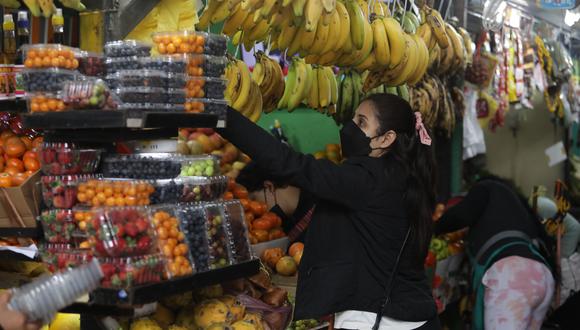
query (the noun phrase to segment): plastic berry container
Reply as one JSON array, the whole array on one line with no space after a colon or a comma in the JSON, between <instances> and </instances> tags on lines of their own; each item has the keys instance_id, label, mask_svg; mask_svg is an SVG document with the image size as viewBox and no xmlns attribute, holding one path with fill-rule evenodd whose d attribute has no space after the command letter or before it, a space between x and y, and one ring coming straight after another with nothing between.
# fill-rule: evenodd
<instances>
[{"instance_id":1,"label":"plastic berry container","mask_svg":"<svg viewBox=\"0 0 580 330\"><path fill-rule=\"evenodd\" d=\"M180 202L191 203L189 202L212 201L221 198L227 189L228 178L224 176L216 176L214 177L185 177L181 179L183 185L183 189L180 198Z\"/></svg>"},{"instance_id":2,"label":"plastic berry container","mask_svg":"<svg viewBox=\"0 0 580 330\"><path fill-rule=\"evenodd\" d=\"M169 179L178 177L181 170L182 158L173 154L163 153L149 153L145 154L138 154L122 155L118 154L106 156L103 161L103 172L105 177L118 178L147 179Z\"/></svg>"},{"instance_id":3,"label":"plastic berry container","mask_svg":"<svg viewBox=\"0 0 580 330\"><path fill-rule=\"evenodd\" d=\"M82 81L67 82L64 86L61 95L66 107L78 110L84 109L103 110L112 110L118 108L118 98L109 89L106 83L100 79L86 79Z\"/></svg>"},{"instance_id":4,"label":"plastic berry container","mask_svg":"<svg viewBox=\"0 0 580 330\"><path fill-rule=\"evenodd\" d=\"M227 101L223 100L197 99L188 99L185 104L185 111L192 113L201 113L212 114L217 115L221 119L226 117L227 111Z\"/></svg>"},{"instance_id":5,"label":"plastic berry container","mask_svg":"<svg viewBox=\"0 0 580 330\"><path fill-rule=\"evenodd\" d=\"M160 254L149 254L149 255L113 258L98 258L104 276L100 285L102 288L125 289L140 285L156 283L161 282L165 269L165 258Z\"/></svg>"},{"instance_id":6,"label":"plastic berry container","mask_svg":"<svg viewBox=\"0 0 580 330\"><path fill-rule=\"evenodd\" d=\"M199 98L220 99L224 99L224 95L227 83L227 81L223 79L218 78L198 77L193 77L188 80L186 85L187 97L190 98Z\"/></svg>"},{"instance_id":7,"label":"plastic berry container","mask_svg":"<svg viewBox=\"0 0 580 330\"><path fill-rule=\"evenodd\" d=\"M74 216L72 210L68 209L53 209L44 211L43 211L38 218L41 223L43 228L45 241L49 243L72 243L75 233L78 229L77 224L74 220Z\"/></svg>"},{"instance_id":8,"label":"plastic berry container","mask_svg":"<svg viewBox=\"0 0 580 330\"><path fill-rule=\"evenodd\" d=\"M185 88L187 84L188 80L188 76L186 74L176 73L168 73L167 76L167 82L166 87L176 89Z\"/></svg>"},{"instance_id":9,"label":"plastic berry container","mask_svg":"<svg viewBox=\"0 0 580 330\"><path fill-rule=\"evenodd\" d=\"M32 45L27 45L23 46L23 50L25 59L24 64L25 68L60 68L72 70L76 70L79 66L79 62L77 58L80 53L78 49L65 46L58 44L34 44Z\"/></svg>"},{"instance_id":10,"label":"plastic berry container","mask_svg":"<svg viewBox=\"0 0 580 330\"><path fill-rule=\"evenodd\" d=\"M41 147L39 153L42 172L46 175L67 175L88 174L95 173L99 165L103 150L99 149L83 149L74 144L66 143L48 143L44 142Z\"/></svg>"},{"instance_id":11,"label":"plastic berry container","mask_svg":"<svg viewBox=\"0 0 580 330\"><path fill-rule=\"evenodd\" d=\"M119 41L114 41L106 43L104 47L104 52L107 57L125 57L134 56L143 57L150 56L151 46L144 43L133 40L121 40Z\"/></svg>"},{"instance_id":12,"label":"plastic berry container","mask_svg":"<svg viewBox=\"0 0 580 330\"><path fill-rule=\"evenodd\" d=\"M222 205L224 206L225 210L227 231L229 235L229 239L232 256L233 263L241 263L252 259L252 252L251 252L247 226L245 221L244 210L241 204L238 200L233 200L229 201L224 201Z\"/></svg>"},{"instance_id":13,"label":"plastic berry container","mask_svg":"<svg viewBox=\"0 0 580 330\"><path fill-rule=\"evenodd\" d=\"M213 77L217 78L221 77L225 74L225 70L228 63L228 58L221 56L217 56L194 54L188 55L187 70L187 75L194 77Z\"/></svg>"},{"instance_id":14,"label":"plastic berry container","mask_svg":"<svg viewBox=\"0 0 580 330\"><path fill-rule=\"evenodd\" d=\"M179 179L166 179L156 180L152 183L155 188L155 192L150 196L151 204L157 204L176 203L180 202L183 195L184 189L184 183L182 179L178 178Z\"/></svg>"},{"instance_id":15,"label":"plastic berry container","mask_svg":"<svg viewBox=\"0 0 580 330\"><path fill-rule=\"evenodd\" d=\"M94 179L86 180L78 185L78 194L76 195L78 202L85 206L94 207L106 206L111 207L136 206L144 206L150 204L150 197L153 193L155 189L152 184L144 180L103 179Z\"/></svg>"},{"instance_id":16,"label":"plastic berry container","mask_svg":"<svg viewBox=\"0 0 580 330\"><path fill-rule=\"evenodd\" d=\"M117 72L117 76L119 87L153 87L162 88L166 87L167 74L161 71L155 70L122 70Z\"/></svg>"},{"instance_id":17,"label":"plastic berry container","mask_svg":"<svg viewBox=\"0 0 580 330\"><path fill-rule=\"evenodd\" d=\"M193 156L182 159L182 164L180 176L185 177L190 177L194 176L201 177L207 177L217 175L219 175L219 162L217 157L206 155L202 155L198 156Z\"/></svg>"},{"instance_id":18,"label":"plastic berry container","mask_svg":"<svg viewBox=\"0 0 580 330\"><path fill-rule=\"evenodd\" d=\"M225 56L227 49L227 38L222 35L193 31L179 31L177 32L159 32L153 34L153 41L155 44L157 52L162 55L183 54L203 54L221 56Z\"/></svg>"},{"instance_id":19,"label":"plastic berry container","mask_svg":"<svg viewBox=\"0 0 580 330\"><path fill-rule=\"evenodd\" d=\"M61 90L66 82L78 80L80 76L77 72L69 70L57 68L49 68L45 69L25 69L22 73L22 77L24 85L24 90L27 92L50 92L55 93Z\"/></svg>"},{"instance_id":20,"label":"plastic berry container","mask_svg":"<svg viewBox=\"0 0 580 330\"><path fill-rule=\"evenodd\" d=\"M97 77L102 77L106 74L105 59L103 55L95 53L90 52L82 51L78 58L79 64L78 71L82 74L86 76Z\"/></svg>"},{"instance_id":21,"label":"plastic berry container","mask_svg":"<svg viewBox=\"0 0 580 330\"><path fill-rule=\"evenodd\" d=\"M163 72L177 74L185 74L187 67L187 57L183 55L165 55L167 56L149 57L139 58L140 62L143 69L155 70L159 70Z\"/></svg>"},{"instance_id":22,"label":"plastic berry container","mask_svg":"<svg viewBox=\"0 0 580 330\"><path fill-rule=\"evenodd\" d=\"M115 94L119 97L122 102L127 103L167 103L167 94L165 88L139 87L122 87L115 90Z\"/></svg>"},{"instance_id":23,"label":"plastic berry container","mask_svg":"<svg viewBox=\"0 0 580 330\"><path fill-rule=\"evenodd\" d=\"M41 253L43 262L47 267L50 272L56 272L66 270L72 268L76 268L84 264L91 262L93 258L93 256L90 250L79 250L72 247L64 250L62 247L57 250L54 250L50 252L46 251L43 253Z\"/></svg>"},{"instance_id":24,"label":"plastic berry container","mask_svg":"<svg viewBox=\"0 0 580 330\"><path fill-rule=\"evenodd\" d=\"M176 105L183 105L186 101L186 94L185 90L181 89L168 89L167 94L167 104Z\"/></svg>"},{"instance_id":25,"label":"plastic berry container","mask_svg":"<svg viewBox=\"0 0 580 330\"><path fill-rule=\"evenodd\" d=\"M116 72L120 70L138 70L143 68L139 60L140 58L136 56L130 56L128 57L110 57L106 58L105 63L106 70L107 74L111 74Z\"/></svg>"},{"instance_id":26,"label":"plastic berry container","mask_svg":"<svg viewBox=\"0 0 580 330\"><path fill-rule=\"evenodd\" d=\"M65 209L70 209L77 204L77 195L79 184L83 181L95 178L97 175L68 175L64 176L45 176L41 177L41 182L43 201L48 208Z\"/></svg>"},{"instance_id":27,"label":"plastic berry container","mask_svg":"<svg viewBox=\"0 0 580 330\"><path fill-rule=\"evenodd\" d=\"M166 278L176 277L190 275L194 273L194 269L190 251L185 235L181 230L175 205L162 205L150 208L151 218L155 228L158 240L158 248L165 257L167 262L167 273Z\"/></svg>"},{"instance_id":28,"label":"plastic berry container","mask_svg":"<svg viewBox=\"0 0 580 330\"><path fill-rule=\"evenodd\" d=\"M209 245L210 261L210 269L215 269L224 267L232 264L228 230L225 221L225 214L223 206L219 203L210 203L205 206L207 218L206 219L207 232L206 232Z\"/></svg>"},{"instance_id":29,"label":"plastic berry container","mask_svg":"<svg viewBox=\"0 0 580 330\"><path fill-rule=\"evenodd\" d=\"M122 110L151 111L156 111L177 112L184 112L185 108L183 104L173 104L151 103L123 103L119 105L118 109Z\"/></svg>"},{"instance_id":30,"label":"plastic berry container","mask_svg":"<svg viewBox=\"0 0 580 330\"><path fill-rule=\"evenodd\" d=\"M108 207L95 210L92 224L91 225L95 230L95 254L102 257L116 257L145 255L150 253L154 250L156 245L154 232L147 209L143 207Z\"/></svg>"},{"instance_id":31,"label":"plastic berry container","mask_svg":"<svg viewBox=\"0 0 580 330\"><path fill-rule=\"evenodd\" d=\"M26 93L26 96L28 111L32 113L49 112L60 112L64 111L71 110L63 101L61 93L52 93L36 92Z\"/></svg>"}]
</instances>

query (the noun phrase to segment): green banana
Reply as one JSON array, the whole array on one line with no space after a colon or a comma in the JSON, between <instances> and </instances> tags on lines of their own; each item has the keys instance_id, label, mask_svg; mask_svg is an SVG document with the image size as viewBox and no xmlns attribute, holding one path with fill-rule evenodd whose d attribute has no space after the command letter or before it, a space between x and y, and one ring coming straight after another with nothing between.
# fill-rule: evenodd
<instances>
[{"instance_id":1,"label":"green banana","mask_svg":"<svg viewBox=\"0 0 580 330\"><path fill-rule=\"evenodd\" d=\"M408 88L406 84L405 84L397 87L397 91L399 96L409 102L410 98L409 92Z\"/></svg>"},{"instance_id":2,"label":"green banana","mask_svg":"<svg viewBox=\"0 0 580 330\"><path fill-rule=\"evenodd\" d=\"M6 7L9 8L16 9L20 8L20 2L17 0L0 0L0 6Z\"/></svg>"}]
</instances>

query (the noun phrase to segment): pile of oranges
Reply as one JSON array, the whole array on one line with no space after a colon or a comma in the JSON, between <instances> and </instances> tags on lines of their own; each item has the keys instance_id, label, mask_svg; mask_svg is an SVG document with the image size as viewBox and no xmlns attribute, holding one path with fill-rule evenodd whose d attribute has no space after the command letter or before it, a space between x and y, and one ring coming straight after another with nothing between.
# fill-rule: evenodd
<instances>
[{"instance_id":1,"label":"pile of oranges","mask_svg":"<svg viewBox=\"0 0 580 330\"><path fill-rule=\"evenodd\" d=\"M193 268L189 259L189 248L185 241L185 234L179 230L179 222L176 217L167 212L162 210L158 210L153 215L153 222L159 239L158 243L160 249L167 259L167 268L169 272L169 277L174 276L172 277L188 275L193 273Z\"/></svg>"},{"instance_id":2,"label":"pile of oranges","mask_svg":"<svg viewBox=\"0 0 580 330\"><path fill-rule=\"evenodd\" d=\"M4 188L20 186L23 182L40 169L40 163L36 150L42 143L42 138L38 137L33 139L26 136L17 136L10 130L6 130L0 133L0 187Z\"/></svg>"},{"instance_id":3,"label":"pile of oranges","mask_svg":"<svg viewBox=\"0 0 580 330\"><path fill-rule=\"evenodd\" d=\"M77 69L79 65L79 61L75 57L74 51L70 49L58 47L48 47L44 48L35 48L29 49L26 53L26 58L24 64L26 68L61 68L73 70Z\"/></svg>"},{"instance_id":4,"label":"pile of oranges","mask_svg":"<svg viewBox=\"0 0 580 330\"><path fill-rule=\"evenodd\" d=\"M43 95L39 93L38 95L32 96L29 101L30 103L30 112L58 112L66 110L66 106L64 102L60 99Z\"/></svg>"},{"instance_id":5,"label":"pile of oranges","mask_svg":"<svg viewBox=\"0 0 580 330\"><path fill-rule=\"evenodd\" d=\"M195 53L200 54L204 52L205 41L205 37L200 34L183 32L178 34L174 33L161 33L157 34L152 38L157 47L157 51L161 54L180 54Z\"/></svg>"},{"instance_id":6,"label":"pile of oranges","mask_svg":"<svg viewBox=\"0 0 580 330\"><path fill-rule=\"evenodd\" d=\"M80 183L78 187L77 200L87 206L97 207L102 206L116 207L129 206L144 206L150 204L150 196L156 189L150 184L143 181L131 181L133 180L121 181L92 179L86 182Z\"/></svg>"},{"instance_id":7,"label":"pile of oranges","mask_svg":"<svg viewBox=\"0 0 580 330\"><path fill-rule=\"evenodd\" d=\"M256 201L249 200L247 189L237 183L231 178L228 185L228 190L224 195L224 199L239 199L245 211L245 218L246 224L249 230L249 237L251 244L256 244L281 238L287 236L282 229L282 221L279 216L271 212L268 212L266 204Z\"/></svg>"},{"instance_id":8,"label":"pile of oranges","mask_svg":"<svg viewBox=\"0 0 580 330\"><path fill-rule=\"evenodd\" d=\"M207 82L203 79L199 79L193 78L187 82L186 87L187 94L187 98L204 98L205 96L205 82Z\"/></svg>"},{"instance_id":9,"label":"pile of oranges","mask_svg":"<svg viewBox=\"0 0 580 330\"><path fill-rule=\"evenodd\" d=\"M185 103L185 111L189 113L200 113L204 112L205 108L205 103L200 101L189 101Z\"/></svg>"}]
</instances>

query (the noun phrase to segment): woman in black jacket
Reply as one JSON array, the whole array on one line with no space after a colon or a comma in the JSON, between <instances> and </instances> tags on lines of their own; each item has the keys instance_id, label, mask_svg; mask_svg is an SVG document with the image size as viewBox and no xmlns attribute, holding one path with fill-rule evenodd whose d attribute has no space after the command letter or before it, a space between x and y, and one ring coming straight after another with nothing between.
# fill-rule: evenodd
<instances>
[{"instance_id":1,"label":"woman in black jacket","mask_svg":"<svg viewBox=\"0 0 580 330\"><path fill-rule=\"evenodd\" d=\"M314 318L336 313L338 323L334 326L349 329L371 329L376 320L381 329L439 329L435 304L426 277L423 265L431 235L431 215L435 203L434 180L434 163L430 146L431 141L421 121L419 112L414 114L409 104L400 97L389 94L377 94L365 99L357 109L354 119L343 126L340 132L343 156L348 159L340 165L295 152L232 109L228 111L227 127L221 134L247 154L270 175L288 178L291 184L313 195L318 201L306 238L305 248L299 270L295 315L296 319ZM400 260L397 271L394 265Z\"/></svg>"}]
</instances>

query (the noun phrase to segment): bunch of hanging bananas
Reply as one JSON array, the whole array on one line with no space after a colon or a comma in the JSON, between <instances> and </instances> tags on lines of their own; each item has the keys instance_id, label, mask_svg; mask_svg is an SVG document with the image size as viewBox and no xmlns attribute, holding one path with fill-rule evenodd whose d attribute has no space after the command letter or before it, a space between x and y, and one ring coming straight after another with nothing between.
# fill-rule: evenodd
<instances>
[{"instance_id":1,"label":"bunch of hanging bananas","mask_svg":"<svg viewBox=\"0 0 580 330\"><path fill-rule=\"evenodd\" d=\"M283 73L280 64L268 56L264 53L260 51L255 54L256 62L252 73L252 77L259 87L262 95L263 112L269 113L276 109L279 101L283 95L285 88L285 82Z\"/></svg>"},{"instance_id":2,"label":"bunch of hanging bananas","mask_svg":"<svg viewBox=\"0 0 580 330\"><path fill-rule=\"evenodd\" d=\"M56 7L53 0L21 0L27 6L30 11L32 16L38 17L40 16L49 17L56 13ZM81 11L87 10L85 6L80 0L58 0L63 6L74 10ZM0 0L0 6L2 6L15 9L20 8L20 2L17 0Z\"/></svg>"},{"instance_id":3,"label":"bunch of hanging bananas","mask_svg":"<svg viewBox=\"0 0 580 330\"><path fill-rule=\"evenodd\" d=\"M444 132L450 137L455 127L456 119L454 105L447 87L443 83L438 77L434 75L426 74L422 80L417 84L409 89L410 99L410 103L414 111L418 111L422 114L425 125L433 130L438 129Z\"/></svg>"},{"instance_id":4,"label":"bunch of hanging bananas","mask_svg":"<svg viewBox=\"0 0 580 330\"><path fill-rule=\"evenodd\" d=\"M362 92L363 78L357 71L346 69L340 72L338 76L338 91L339 91L337 108L333 118L338 125L343 124L352 119L356 110L364 96Z\"/></svg>"},{"instance_id":5,"label":"bunch of hanging bananas","mask_svg":"<svg viewBox=\"0 0 580 330\"><path fill-rule=\"evenodd\" d=\"M404 99L408 102L410 101L410 97L409 90L408 86L405 84L394 87L392 86L381 85L365 93L365 97L375 94L379 94L386 93L396 95Z\"/></svg>"},{"instance_id":6,"label":"bunch of hanging bananas","mask_svg":"<svg viewBox=\"0 0 580 330\"><path fill-rule=\"evenodd\" d=\"M228 81L225 93L225 97L231 107L238 111L254 122L256 122L261 118L263 102L260 86L252 78L251 74L245 62L233 58L226 68L225 76Z\"/></svg>"},{"instance_id":7,"label":"bunch of hanging bananas","mask_svg":"<svg viewBox=\"0 0 580 330\"><path fill-rule=\"evenodd\" d=\"M334 114L336 111L336 105L338 101L338 88L336 78L333 71L330 67L314 66L306 63L302 58L293 58L289 68L284 92L278 104L278 109L286 109L290 112L297 108L302 102L311 108L316 109L322 113Z\"/></svg>"}]
</instances>

